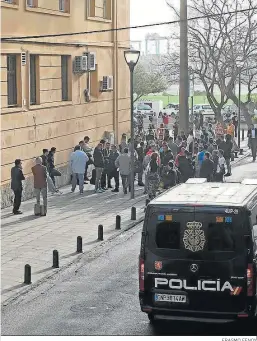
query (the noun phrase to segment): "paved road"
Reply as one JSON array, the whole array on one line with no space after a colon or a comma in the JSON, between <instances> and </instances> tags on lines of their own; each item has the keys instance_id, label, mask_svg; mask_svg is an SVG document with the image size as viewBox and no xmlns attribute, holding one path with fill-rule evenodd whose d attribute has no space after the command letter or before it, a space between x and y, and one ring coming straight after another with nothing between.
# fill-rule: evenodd
<instances>
[{"instance_id":1,"label":"paved road","mask_svg":"<svg viewBox=\"0 0 257 341\"><path fill-rule=\"evenodd\" d=\"M150 326L146 315L140 311L138 299L138 273L137 266L142 224L134 229L122 234L94 252L86 255L76 264L65 271L58 274L52 279L18 300L2 309L2 335L9 335L186 335L235 335L248 336L257 334L257 327L253 325L252 330L238 324L220 325L215 325L192 323L160 323L156 331ZM257 165L249 160L242 160L238 168L233 170L234 177L241 176L242 172L252 177L256 175Z\"/></svg>"},{"instance_id":2,"label":"paved road","mask_svg":"<svg viewBox=\"0 0 257 341\"><path fill-rule=\"evenodd\" d=\"M119 237L119 243L108 251L89 263L81 264L80 268L74 269L64 278L57 280L56 284L36 291L20 303L6 308L2 313L2 335L186 335L254 335L254 330L244 329L234 324L219 327L207 324L189 323L162 323L154 330L148 322L147 316L140 311L138 297L137 265L140 240L141 225L135 231Z\"/></svg>"}]
</instances>

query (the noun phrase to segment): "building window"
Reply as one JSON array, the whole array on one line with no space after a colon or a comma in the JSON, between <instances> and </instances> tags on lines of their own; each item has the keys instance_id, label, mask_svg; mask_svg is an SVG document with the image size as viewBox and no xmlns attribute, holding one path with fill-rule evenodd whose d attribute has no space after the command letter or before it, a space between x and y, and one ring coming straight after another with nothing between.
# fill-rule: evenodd
<instances>
[{"instance_id":1,"label":"building window","mask_svg":"<svg viewBox=\"0 0 257 341\"><path fill-rule=\"evenodd\" d=\"M59 0L59 10L65 12L65 0Z\"/></svg>"},{"instance_id":2,"label":"building window","mask_svg":"<svg viewBox=\"0 0 257 341\"><path fill-rule=\"evenodd\" d=\"M36 7L36 1L34 0L27 0L27 6L30 7Z\"/></svg>"},{"instance_id":3,"label":"building window","mask_svg":"<svg viewBox=\"0 0 257 341\"><path fill-rule=\"evenodd\" d=\"M62 101L68 101L69 99L69 85L68 83L69 79L68 75L69 63L69 56L63 56L65 55L61 56L61 74L62 92Z\"/></svg>"},{"instance_id":4,"label":"building window","mask_svg":"<svg viewBox=\"0 0 257 341\"><path fill-rule=\"evenodd\" d=\"M33 105L37 104L37 56L35 55L30 55L30 104Z\"/></svg>"},{"instance_id":5,"label":"building window","mask_svg":"<svg viewBox=\"0 0 257 341\"><path fill-rule=\"evenodd\" d=\"M112 4L112 0L89 0L87 1L88 5L88 17L104 19L109 20L111 20L111 14Z\"/></svg>"},{"instance_id":6,"label":"building window","mask_svg":"<svg viewBox=\"0 0 257 341\"><path fill-rule=\"evenodd\" d=\"M8 54L7 57L7 88L8 102L8 106L16 106L17 104L17 57L15 54Z\"/></svg>"},{"instance_id":7,"label":"building window","mask_svg":"<svg viewBox=\"0 0 257 341\"><path fill-rule=\"evenodd\" d=\"M108 19L107 16L107 0L103 0L103 18Z\"/></svg>"},{"instance_id":8,"label":"building window","mask_svg":"<svg viewBox=\"0 0 257 341\"><path fill-rule=\"evenodd\" d=\"M13 5L13 8L17 8L19 4L19 0L1 0L1 6L6 7L4 6L9 7L11 7L8 5L12 5L11 8Z\"/></svg>"}]
</instances>

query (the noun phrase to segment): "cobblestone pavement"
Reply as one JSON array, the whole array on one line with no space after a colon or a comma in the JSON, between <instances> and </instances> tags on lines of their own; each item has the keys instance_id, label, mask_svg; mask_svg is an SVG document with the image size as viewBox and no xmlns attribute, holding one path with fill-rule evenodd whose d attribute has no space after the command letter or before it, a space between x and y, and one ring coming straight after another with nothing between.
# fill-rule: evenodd
<instances>
[{"instance_id":1,"label":"cobblestone pavement","mask_svg":"<svg viewBox=\"0 0 257 341\"><path fill-rule=\"evenodd\" d=\"M143 193L143 189L136 186L135 199L130 201L130 195L124 195L122 192L118 193L113 193L109 190L101 194L95 194L92 185L85 185L85 190L84 195L80 195L78 191L74 193L70 193L70 186L62 189L63 194L59 196L54 195L49 197L48 213L46 217L34 217L34 206L35 200L30 200L22 203L21 209L24 215L18 216L11 215L12 208L10 207L2 210L1 238L1 292L2 302L24 290L24 268L25 264L30 264L32 271L32 281L33 283L53 273L52 264L52 253L55 249L59 251L60 263L60 267L67 265L77 258L76 249L76 242L77 236L82 236L83 240L83 251L87 252L100 243L97 241L98 233L98 224L104 225L104 241L112 237L119 233L115 228L115 223L116 215L121 215L121 230L127 228L133 223L131 220L131 206L137 207L137 219L142 218L144 214L145 196Z\"/></svg>"}]
</instances>

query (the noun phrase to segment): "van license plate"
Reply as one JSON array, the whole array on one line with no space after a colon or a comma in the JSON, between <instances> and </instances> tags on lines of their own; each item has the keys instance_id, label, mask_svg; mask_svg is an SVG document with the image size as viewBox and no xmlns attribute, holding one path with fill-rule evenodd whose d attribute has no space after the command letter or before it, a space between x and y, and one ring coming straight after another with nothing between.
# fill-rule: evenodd
<instances>
[{"instance_id":1,"label":"van license plate","mask_svg":"<svg viewBox=\"0 0 257 341\"><path fill-rule=\"evenodd\" d=\"M155 294L155 301L158 302L163 302L180 303L186 303L186 296L182 295L178 295L162 294Z\"/></svg>"}]
</instances>

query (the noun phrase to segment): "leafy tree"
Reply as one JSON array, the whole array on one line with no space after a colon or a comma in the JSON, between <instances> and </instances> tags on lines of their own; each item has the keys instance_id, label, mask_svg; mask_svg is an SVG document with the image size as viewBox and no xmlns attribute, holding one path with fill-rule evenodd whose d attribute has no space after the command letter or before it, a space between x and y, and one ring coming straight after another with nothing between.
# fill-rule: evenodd
<instances>
[{"instance_id":1,"label":"leafy tree","mask_svg":"<svg viewBox=\"0 0 257 341\"><path fill-rule=\"evenodd\" d=\"M134 102L138 101L140 98L151 93L159 93L164 91L167 90L167 83L163 77L155 70L151 70L148 66L141 62L139 62L135 69L134 74Z\"/></svg>"},{"instance_id":2,"label":"leafy tree","mask_svg":"<svg viewBox=\"0 0 257 341\"><path fill-rule=\"evenodd\" d=\"M188 28L189 40L188 44L189 52L189 62L191 71L195 76L204 86L208 100L218 120L222 121L221 110L230 98L237 105L239 105L239 100L235 90L238 82L239 74L241 75L241 83L247 86L248 90L246 101L241 100L241 107L246 120L247 124L251 124L251 119L247 105L251 102L252 95L257 86L257 23L256 19L257 13L257 0L190 0L188 11L192 17L200 16L206 18L191 20L188 23ZM166 63L166 71L169 72L169 64L174 70L176 58L173 54L171 62ZM166 0L168 4L178 18L179 13L170 0ZM245 12L235 13L232 12L243 9L249 9ZM178 61L175 66L179 68ZM220 97L216 96L219 91Z\"/></svg>"}]
</instances>

